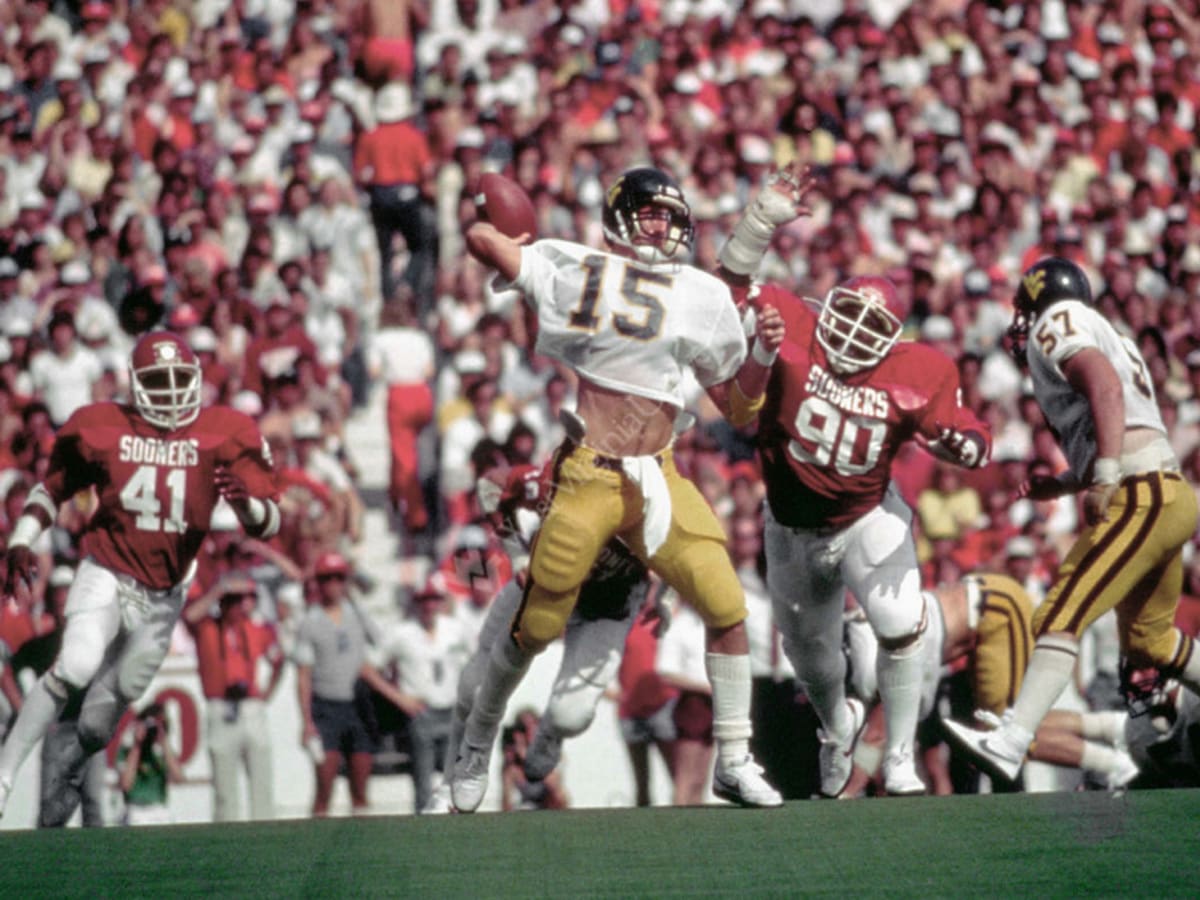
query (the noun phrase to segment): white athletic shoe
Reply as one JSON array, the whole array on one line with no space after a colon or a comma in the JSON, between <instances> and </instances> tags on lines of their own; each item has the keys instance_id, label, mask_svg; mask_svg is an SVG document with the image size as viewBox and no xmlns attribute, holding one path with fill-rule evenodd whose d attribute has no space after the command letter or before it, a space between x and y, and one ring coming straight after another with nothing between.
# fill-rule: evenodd
<instances>
[{"instance_id":1,"label":"white athletic shoe","mask_svg":"<svg viewBox=\"0 0 1200 900\"><path fill-rule=\"evenodd\" d=\"M11 783L6 779L0 777L0 818L3 817L9 795L11 791Z\"/></svg>"},{"instance_id":2,"label":"white athletic shoe","mask_svg":"<svg viewBox=\"0 0 1200 900\"><path fill-rule=\"evenodd\" d=\"M1025 752L1030 741L1022 741L1021 736L1014 734L1016 727L1010 723L990 732L979 731L948 719L942 721L948 734L955 744L968 753L976 764L992 777L999 777L1008 782L1015 781L1023 764Z\"/></svg>"},{"instance_id":3,"label":"white athletic shoe","mask_svg":"<svg viewBox=\"0 0 1200 900\"><path fill-rule=\"evenodd\" d=\"M537 729L533 742L527 748L524 764L524 774L529 781L543 781L560 763L563 740L561 736L548 727L542 726Z\"/></svg>"},{"instance_id":4,"label":"white athletic shoe","mask_svg":"<svg viewBox=\"0 0 1200 900\"><path fill-rule=\"evenodd\" d=\"M882 769L885 792L891 796L918 796L926 793L926 786L916 772L913 750L908 744L904 744L899 749L890 751L885 756L882 763Z\"/></svg>"},{"instance_id":5,"label":"white athletic shoe","mask_svg":"<svg viewBox=\"0 0 1200 900\"><path fill-rule=\"evenodd\" d=\"M477 810L487 790L491 750L490 744L486 747L474 747L464 743L455 765L451 787L451 796L454 808L459 812L472 813Z\"/></svg>"},{"instance_id":6,"label":"white athletic shoe","mask_svg":"<svg viewBox=\"0 0 1200 900\"><path fill-rule=\"evenodd\" d=\"M847 698L846 702L851 718L851 726L847 737L843 741L830 737L824 729L817 730L821 746L819 752L820 795L827 798L835 798L841 795L850 779L853 767L853 755L866 723L865 707L857 698Z\"/></svg>"},{"instance_id":7,"label":"white athletic shoe","mask_svg":"<svg viewBox=\"0 0 1200 900\"><path fill-rule=\"evenodd\" d=\"M1104 775L1105 786L1111 791L1121 791L1141 773L1138 765L1126 751L1118 750L1115 767Z\"/></svg>"},{"instance_id":8,"label":"white athletic shoe","mask_svg":"<svg viewBox=\"0 0 1200 900\"><path fill-rule=\"evenodd\" d=\"M777 807L782 805L783 801L781 794L762 777L762 767L758 765L749 753L740 759L729 763L718 760L715 768L713 786L713 792L717 797L745 807Z\"/></svg>"},{"instance_id":9,"label":"white athletic shoe","mask_svg":"<svg viewBox=\"0 0 1200 900\"><path fill-rule=\"evenodd\" d=\"M424 815L433 815L448 814L454 812L450 784L443 781L432 793L425 807L419 811Z\"/></svg>"}]
</instances>

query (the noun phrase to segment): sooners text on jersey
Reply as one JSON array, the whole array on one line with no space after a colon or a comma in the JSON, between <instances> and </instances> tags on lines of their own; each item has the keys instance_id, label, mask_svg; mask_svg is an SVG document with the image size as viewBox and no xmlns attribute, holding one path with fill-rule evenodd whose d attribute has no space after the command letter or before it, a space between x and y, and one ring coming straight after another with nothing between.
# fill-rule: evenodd
<instances>
[{"instance_id":1,"label":"sooners text on jersey","mask_svg":"<svg viewBox=\"0 0 1200 900\"><path fill-rule=\"evenodd\" d=\"M148 424L133 408L109 402L83 407L67 421L57 435L44 485L57 505L90 486L97 490L99 505L84 531L83 551L105 567L128 576L157 591L181 582L201 546L219 497L213 480L216 467L224 466L243 479L253 497L272 498L278 493L269 453L253 419L225 407L204 408L193 423L168 432Z\"/></svg>"},{"instance_id":2,"label":"sooners text on jersey","mask_svg":"<svg viewBox=\"0 0 1200 900\"><path fill-rule=\"evenodd\" d=\"M766 403L760 417L758 439L770 506L775 519L787 527L838 529L849 525L880 503L890 479L891 463L902 444L919 433L936 440L941 425L987 434L987 428L958 402L959 375L953 362L931 347L911 342L899 342L876 367L846 376L834 372L816 338L816 316L802 299L770 284L761 290L759 303L777 307L784 319L787 333L768 386Z\"/></svg>"}]
</instances>

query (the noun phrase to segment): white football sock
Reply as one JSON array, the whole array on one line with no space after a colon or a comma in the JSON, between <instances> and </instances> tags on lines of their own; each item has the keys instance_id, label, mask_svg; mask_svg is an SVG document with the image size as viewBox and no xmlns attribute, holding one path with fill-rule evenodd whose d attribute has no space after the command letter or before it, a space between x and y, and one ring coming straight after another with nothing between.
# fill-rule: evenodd
<instances>
[{"instance_id":1,"label":"white football sock","mask_svg":"<svg viewBox=\"0 0 1200 900\"><path fill-rule=\"evenodd\" d=\"M713 716L713 734L720 760L741 760L749 751L749 739L752 733L751 718L751 672L749 656L745 654L733 655L708 652L705 657L706 670L712 688Z\"/></svg>"},{"instance_id":2,"label":"white football sock","mask_svg":"<svg viewBox=\"0 0 1200 900\"><path fill-rule=\"evenodd\" d=\"M1128 722L1128 713L1123 711L1111 710L1107 711L1089 711L1080 713L1081 727L1081 733L1084 738L1104 741L1110 744L1122 743L1124 739L1126 723Z\"/></svg>"},{"instance_id":3,"label":"white football sock","mask_svg":"<svg viewBox=\"0 0 1200 900\"><path fill-rule=\"evenodd\" d=\"M898 650L882 649L877 659L877 673L879 690L886 726L885 751L897 750L906 745L911 749L914 745L921 697L922 679L922 655L924 636L913 643Z\"/></svg>"},{"instance_id":4,"label":"white football sock","mask_svg":"<svg viewBox=\"0 0 1200 900\"><path fill-rule=\"evenodd\" d=\"M494 738L500 721L504 715L508 700L526 672L533 657L524 651L509 637L504 637L494 646L488 661L486 673L476 695L474 704L465 726L465 742L472 747L489 747Z\"/></svg>"},{"instance_id":5,"label":"white football sock","mask_svg":"<svg viewBox=\"0 0 1200 900\"><path fill-rule=\"evenodd\" d=\"M1018 696L1013 708L1012 722L1020 731L1016 733L1023 741L1028 734L1030 740L1048 711L1057 700L1073 676L1078 654L1078 642L1072 638L1064 636L1043 636L1037 640Z\"/></svg>"}]
</instances>

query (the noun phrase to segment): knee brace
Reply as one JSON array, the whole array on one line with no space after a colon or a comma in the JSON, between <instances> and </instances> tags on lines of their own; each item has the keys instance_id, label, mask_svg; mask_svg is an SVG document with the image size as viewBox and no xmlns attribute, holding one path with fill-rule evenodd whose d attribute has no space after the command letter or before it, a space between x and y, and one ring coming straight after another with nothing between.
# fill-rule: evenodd
<instances>
[{"instance_id":1,"label":"knee brace","mask_svg":"<svg viewBox=\"0 0 1200 900\"><path fill-rule=\"evenodd\" d=\"M926 632L928 611L923 595L921 601L920 614L915 629L896 636L877 635L880 648L889 654L897 657L910 655L917 650L922 635Z\"/></svg>"}]
</instances>

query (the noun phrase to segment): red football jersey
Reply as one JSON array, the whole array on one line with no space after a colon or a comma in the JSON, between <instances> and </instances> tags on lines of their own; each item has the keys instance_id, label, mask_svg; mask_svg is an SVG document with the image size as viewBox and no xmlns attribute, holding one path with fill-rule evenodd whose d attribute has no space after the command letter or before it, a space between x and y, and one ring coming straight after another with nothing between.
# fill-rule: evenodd
<instances>
[{"instance_id":1,"label":"red football jersey","mask_svg":"<svg viewBox=\"0 0 1200 900\"><path fill-rule=\"evenodd\" d=\"M770 508L777 521L789 527L838 529L851 524L880 503L888 485L892 461L900 447L918 433L935 440L942 426L976 431L990 443L988 428L959 403L959 377L952 360L927 345L899 342L876 367L845 376L833 370L816 338L817 315L802 299L776 286L765 286L760 294L759 304L776 306L785 320L786 335L767 390L767 399L759 418L758 440Z\"/></svg>"},{"instance_id":2,"label":"red football jersey","mask_svg":"<svg viewBox=\"0 0 1200 900\"><path fill-rule=\"evenodd\" d=\"M57 434L44 485L58 505L79 491L94 486L100 502L83 535L83 551L105 567L126 574L153 589L166 589L182 581L200 548L219 497L214 481L216 467L223 465L243 480L252 496L273 499L278 491L269 452L252 418L226 407L204 408L193 423L168 432L150 425L132 407L102 402L81 408L69 418Z\"/></svg>"}]
</instances>

